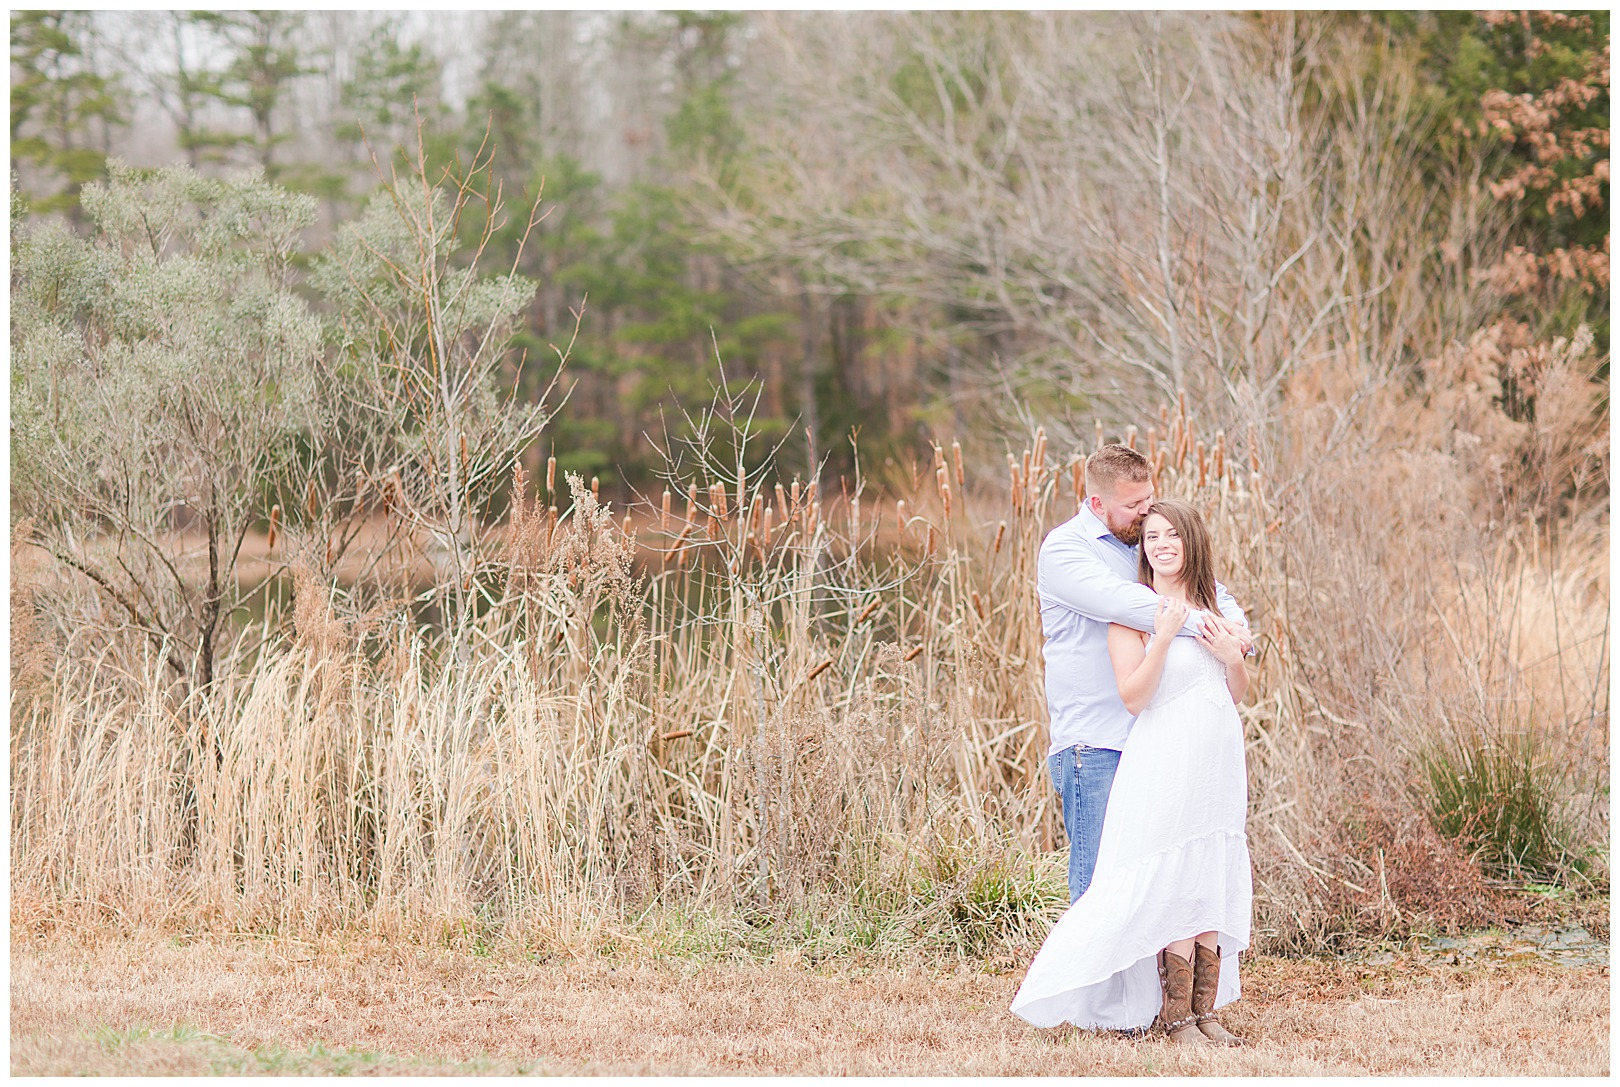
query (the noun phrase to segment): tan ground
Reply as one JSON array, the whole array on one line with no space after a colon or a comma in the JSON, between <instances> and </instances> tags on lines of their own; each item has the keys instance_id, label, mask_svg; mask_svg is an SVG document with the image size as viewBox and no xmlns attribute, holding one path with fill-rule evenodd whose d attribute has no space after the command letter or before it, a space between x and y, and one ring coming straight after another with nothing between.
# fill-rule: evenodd
<instances>
[{"instance_id":1,"label":"tan ground","mask_svg":"<svg viewBox=\"0 0 1620 1087\"><path fill-rule=\"evenodd\" d=\"M1254 1043L1246 1049L1186 1054L1155 1040L1133 1041L1030 1028L1006 1011L1020 972L930 972L848 965L662 962L528 962L381 944L314 947L247 939L179 944L158 939L107 941L92 947L14 934L11 961L11 1070L12 1074L609 1073L1006 1075L1011 1074L1320 1074L1605 1075L1609 1072L1609 982L1607 966L1570 967L1534 961L1437 967L1406 958L1381 965L1258 958L1246 965L1245 995L1225 1020Z\"/></svg>"}]
</instances>

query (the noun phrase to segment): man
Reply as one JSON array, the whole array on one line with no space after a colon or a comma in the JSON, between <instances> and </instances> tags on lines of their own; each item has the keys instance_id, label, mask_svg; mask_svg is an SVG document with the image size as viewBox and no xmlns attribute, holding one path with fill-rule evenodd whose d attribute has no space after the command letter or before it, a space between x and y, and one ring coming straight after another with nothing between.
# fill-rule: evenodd
<instances>
[{"instance_id":1,"label":"man","mask_svg":"<svg viewBox=\"0 0 1620 1087\"><path fill-rule=\"evenodd\" d=\"M1113 622L1152 633L1159 596L1137 580L1140 529L1154 500L1151 466L1139 452L1118 444L1104 446L1086 460L1086 499L1080 513L1048 534L1039 552L1037 588L1043 625L1046 688L1050 720L1049 768L1060 799L1070 850L1068 877L1071 902L1080 897L1092 878L1107 801L1122 749L1134 719L1121 701L1107 647L1108 626ZM1222 614L1241 628L1245 652L1251 651L1244 614L1224 587L1217 582L1217 599ZM1191 619L1181 635L1194 636L1198 628Z\"/></svg>"}]
</instances>

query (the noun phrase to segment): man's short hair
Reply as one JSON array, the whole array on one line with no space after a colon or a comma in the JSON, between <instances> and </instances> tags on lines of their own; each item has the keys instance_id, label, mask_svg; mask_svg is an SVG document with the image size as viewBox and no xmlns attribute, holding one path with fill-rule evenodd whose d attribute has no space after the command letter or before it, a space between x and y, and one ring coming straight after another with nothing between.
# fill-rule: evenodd
<instances>
[{"instance_id":1,"label":"man's short hair","mask_svg":"<svg viewBox=\"0 0 1620 1087\"><path fill-rule=\"evenodd\" d=\"M1087 458L1085 466L1086 494L1110 492L1120 481L1143 482L1152 479L1151 463L1139 452L1121 444L1110 444L1103 446Z\"/></svg>"}]
</instances>

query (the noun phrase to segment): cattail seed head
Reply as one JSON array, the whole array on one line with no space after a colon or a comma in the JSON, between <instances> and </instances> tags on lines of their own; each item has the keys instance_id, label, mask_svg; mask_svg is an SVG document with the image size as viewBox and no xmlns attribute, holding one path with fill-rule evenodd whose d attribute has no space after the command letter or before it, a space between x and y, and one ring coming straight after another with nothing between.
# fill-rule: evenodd
<instances>
[{"instance_id":1,"label":"cattail seed head","mask_svg":"<svg viewBox=\"0 0 1620 1087\"><path fill-rule=\"evenodd\" d=\"M926 554L931 557L936 553L937 546L936 529L931 522L928 526L926 545Z\"/></svg>"},{"instance_id":2,"label":"cattail seed head","mask_svg":"<svg viewBox=\"0 0 1620 1087\"><path fill-rule=\"evenodd\" d=\"M279 504L274 504L270 512L267 547L271 549L275 547L280 516L281 508Z\"/></svg>"},{"instance_id":3,"label":"cattail seed head","mask_svg":"<svg viewBox=\"0 0 1620 1087\"><path fill-rule=\"evenodd\" d=\"M1100 420L1094 420L1095 445L1095 449L1100 449L1104 443L1104 435L1103 426Z\"/></svg>"},{"instance_id":4,"label":"cattail seed head","mask_svg":"<svg viewBox=\"0 0 1620 1087\"><path fill-rule=\"evenodd\" d=\"M907 503L903 499L896 502L896 513L899 530L902 539L907 535L908 521L909 520Z\"/></svg>"},{"instance_id":5,"label":"cattail seed head","mask_svg":"<svg viewBox=\"0 0 1620 1087\"><path fill-rule=\"evenodd\" d=\"M941 489L941 494L943 505L944 519L949 520L952 516L952 492L949 483L943 483Z\"/></svg>"},{"instance_id":6,"label":"cattail seed head","mask_svg":"<svg viewBox=\"0 0 1620 1087\"><path fill-rule=\"evenodd\" d=\"M547 462L546 489L548 497L554 496L556 492L556 483L555 479L556 475L557 461L555 455L550 455Z\"/></svg>"},{"instance_id":7,"label":"cattail seed head","mask_svg":"<svg viewBox=\"0 0 1620 1087\"><path fill-rule=\"evenodd\" d=\"M1147 439L1146 456L1150 461L1157 450L1158 436L1158 430L1154 427L1150 426L1147 431Z\"/></svg>"},{"instance_id":8,"label":"cattail seed head","mask_svg":"<svg viewBox=\"0 0 1620 1087\"><path fill-rule=\"evenodd\" d=\"M799 505L801 492L800 481L795 477L791 487L791 494L792 508L796 509Z\"/></svg>"},{"instance_id":9,"label":"cattail seed head","mask_svg":"<svg viewBox=\"0 0 1620 1087\"><path fill-rule=\"evenodd\" d=\"M593 475L591 482L591 491L593 499L599 500L599 494L600 484L599 477Z\"/></svg>"},{"instance_id":10,"label":"cattail seed head","mask_svg":"<svg viewBox=\"0 0 1620 1087\"><path fill-rule=\"evenodd\" d=\"M881 598L875 598L866 605L858 615L855 621L857 625L864 623L879 606L881 602Z\"/></svg>"},{"instance_id":11,"label":"cattail seed head","mask_svg":"<svg viewBox=\"0 0 1620 1087\"><path fill-rule=\"evenodd\" d=\"M1039 426L1036 432L1034 444L1033 462L1038 473L1044 468L1047 445L1047 438L1044 426Z\"/></svg>"},{"instance_id":12,"label":"cattail seed head","mask_svg":"<svg viewBox=\"0 0 1620 1087\"><path fill-rule=\"evenodd\" d=\"M660 526L660 530L667 532L670 520L672 496L670 490L666 487L663 492L662 496Z\"/></svg>"},{"instance_id":13,"label":"cattail seed head","mask_svg":"<svg viewBox=\"0 0 1620 1087\"><path fill-rule=\"evenodd\" d=\"M1137 442L1138 428L1134 424L1127 426L1125 434L1125 446L1135 451Z\"/></svg>"},{"instance_id":14,"label":"cattail seed head","mask_svg":"<svg viewBox=\"0 0 1620 1087\"><path fill-rule=\"evenodd\" d=\"M784 490L779 480L774 485L775 504L777 508L784 511L784 516L786 516L789 510Z\"/></svg>"},{"instance_id":15,"label":"cattail seed head","mask_svg":"<svg viewBox=\"0 0 1620 1087\"><path fill-rule=\"evenodd\" d=\"M987 617L979 592L975 590L970 593L972 603L981 620L987 619Z\"/></svg>"},{"instance_id":16,"label":"cattail seed head","mask_svg":"<svg viewBox=\"0 0 1620 1087\"><path fill-rule=\"evenodd\" d=\"M1083 460L1077 460L1072 467L1073 487L1077 508L1084 503L1085 492L1084 465Z\"/></svg>"},{"instance_id":17,"label":"cattail seed head","mask_svg":"<svg viewBox=\"0 0 1620 1087\"><path fill-rule=\"evenodd\" d=\"M903 660L909 662L913 660L923 652L924 646L920 644L915 646L904 655Z\"/></svg>"},{"instance_id":18,"label":"cattail seed head","mask_svg":"<svg viewBox=\"0 0 1620 1087\"><path fill-rule=\"evenodd\" d=\"M694 483L688 485L687 492L687 501L686 520L689 526L695 523L697 515L697 485Z\"/></svg>"},{"instance_id":19,"label":"cattail seed head","mask_svg":"<svg viewBox=\"0 0 1620 1087\"><path fill-rule=\"evenodd\" d=\"M965 478L961 448L959 441L952 440L952 452L956 479L958 487L965 487Z\"/></svg>"},{"instance_id":20,"label":"cattail seed head","mask_svg":"<svg viewBox=\"0 0 1620 1087\"><path fill-rule=\"evenodd\" d=\"M1007 526L1004 520L998 523L998 529L994 539L993 550L993 554L998 554L1001 549L1006 532Z\"/></svg>"}]
</instances>

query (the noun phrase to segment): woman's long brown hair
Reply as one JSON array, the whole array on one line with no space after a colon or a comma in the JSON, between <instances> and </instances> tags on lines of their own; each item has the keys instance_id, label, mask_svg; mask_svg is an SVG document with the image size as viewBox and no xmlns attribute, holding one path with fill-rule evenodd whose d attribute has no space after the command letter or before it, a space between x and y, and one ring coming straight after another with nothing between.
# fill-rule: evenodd
<instances>
[{"instance_id":1,"label":"woman's long brown hair","mask_svg":"<svg viewBox=\"0 0 1620 1087\"><path fill-rule=\"evenodd\" d=\"M1188 601L1195 607L1217 612L1212 542L1201 515L1190 504L1174 499L1163 499L1154 503L1147 516L1157 514L1168 520L1177 533L1183 549L1180 579L1186 587ZM1154 573L1146 553L1147 543L1145 534L1139 546L1138 580L1149 587L1153 586Z\"/></svg>"}]
</instances>

